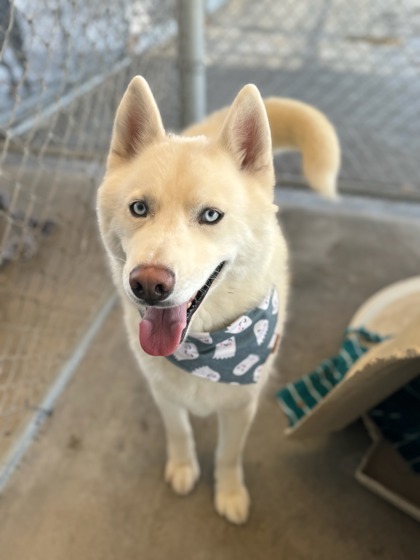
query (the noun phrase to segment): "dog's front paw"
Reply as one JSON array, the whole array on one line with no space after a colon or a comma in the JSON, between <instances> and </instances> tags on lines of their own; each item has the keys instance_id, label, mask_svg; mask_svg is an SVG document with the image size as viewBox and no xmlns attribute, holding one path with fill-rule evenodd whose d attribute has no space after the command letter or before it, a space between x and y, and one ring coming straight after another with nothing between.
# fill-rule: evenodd
<instances>
[{"instance_id":1,"label":"dog's front paw","mask_svg":"<svg viewBox=\"0 0 420 560\"><path fill-rule=\"evenodd\" d=\"M178 495L186 495L192 490L200 475L200 470L197 461L185 462L181 462L173 460L168 460L165 470L165 480Z\"/></svg>"},{"instance_id":2,"label":"dog's front paw","mask_svg":"<svg viewBox=\"0 0 420 560\"><path fill-rule=\"evenodd\" d=\"M215 506L218 513L232 523L239 525L245 523L248 518L250 506L250 498L247 490L245 486L241 485L236 488L229 491L228 489L220 490L216 489L215 502Z\"/></svg>"}]
</instances>

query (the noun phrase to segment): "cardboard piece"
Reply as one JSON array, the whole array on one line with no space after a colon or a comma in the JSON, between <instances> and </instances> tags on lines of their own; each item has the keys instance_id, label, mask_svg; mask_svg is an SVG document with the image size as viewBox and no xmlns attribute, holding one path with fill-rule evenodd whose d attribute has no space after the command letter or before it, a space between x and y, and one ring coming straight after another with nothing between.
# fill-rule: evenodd
<instances>
[{"instance_id":1,"label":"cardboard piece","mask_svg":"<svg viewBox=\"0 0 420 560\"><path fill-rule=\"evenodd\" d=\"M362 460L355 474L357 480L368 489L420 522L420 475L413 472L393 446L383 439L375 426L368 417L364 417L364 422L374 442Z\"/></svg>"},{"instance_id":2,"label":"cardboard piece","mask_svg":"<svg viewBox=\"0 0 420 560\"><path fill-rule=\"evenodd\" d=\"M392 285L377 293L364 304L355 315L350 325L355 328L364 327L372 331L391 338L373 347L356 362L346 375L344 379L325 396L320 403L296 424L285 431L288 438L300 438L330 433L343 428L358 418L363 417L367 429L373 440L373 444L363 459L355 474L357 481L420 522L420 475L414 473L397 452L383 437L366 415L367 411L420 375L420 277L415 277Z\"/></svg>"}]
</instances>

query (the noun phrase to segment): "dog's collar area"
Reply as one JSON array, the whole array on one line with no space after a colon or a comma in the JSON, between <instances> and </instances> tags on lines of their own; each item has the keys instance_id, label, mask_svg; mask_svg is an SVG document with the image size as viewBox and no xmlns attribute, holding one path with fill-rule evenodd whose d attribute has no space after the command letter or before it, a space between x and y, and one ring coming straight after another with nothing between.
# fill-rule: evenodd
<instances>
[{"instance_id":1,"label":"dog's collar area","mask_svg":"<svg viewBox=\"0 0 420 560\"><path fill-rule=\"evenodd\" d=\"M278 338L275 332L278 314L278 297L276 289L272 288L262 302L255 308L243 314L239 318L226 328L216 331L201 333L190 332L175 352L167 357L171 362L188 373L211 381L235 385L250 384L255 383L259 380L263 366L270 354L276 350Z\"/></svg>"},{"instance_id":2,"label":"dog's collar area","mask_svg":"<svg viewBox=\"0 0 420 560\"><path fill-rule=\"evenodd\" d=\"M188 327L193 316L203 301L209 290L211 286L218 276L227 261L224 261L218 265L205 284L198 291L187 310L187 323L185 328L182 334L181 341L183 341L185 337Z\"/></svg>"}]
</instances>

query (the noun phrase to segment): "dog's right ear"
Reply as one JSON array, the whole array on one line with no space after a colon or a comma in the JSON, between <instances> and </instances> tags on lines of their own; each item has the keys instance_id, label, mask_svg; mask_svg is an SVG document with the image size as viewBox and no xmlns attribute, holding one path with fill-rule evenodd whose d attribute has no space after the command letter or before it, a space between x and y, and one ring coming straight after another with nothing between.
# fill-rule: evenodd
<instances>
[{"instance_id":1,"label":"dog's right ear","mask_svg":"<svg viewBox=\"0 0 420 560\"><path fill-rule=\"evenodd\" d=\"M158 107L148 84L142 76L136 76L131 81L118 107L113 129L108 165L132 159L137 155L149 144L164 137L165 133Z\"/></svg>"}]
</instances>

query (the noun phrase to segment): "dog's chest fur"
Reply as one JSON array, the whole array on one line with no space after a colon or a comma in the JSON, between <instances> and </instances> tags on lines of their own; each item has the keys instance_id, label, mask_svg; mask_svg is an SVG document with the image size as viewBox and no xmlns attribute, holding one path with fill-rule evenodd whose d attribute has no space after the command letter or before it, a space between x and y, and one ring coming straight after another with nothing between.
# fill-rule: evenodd
<instances>
[{"instance_id":1,"label":"dog's chest fur","mask_svg":"<svg viewBox=\"0 0 420 560\"><path fill-rule=\"evenodd\" d=\"M267 380L275 354L271 355L265 364L259 382L255 384L236 386L216 383L196 377L179 369L165 358L149 356L142 351L138 342L138 314L128 305L124 305L124 317L131 347L138 362L141 370L147 379L153 393L156 391L164 395L167 399L184 407L191 413L198 416L208 416L220 408L234 408L244 406L257 397ZM282 321L280 318L277 328Z\"/></svg>"}]
</instances>

